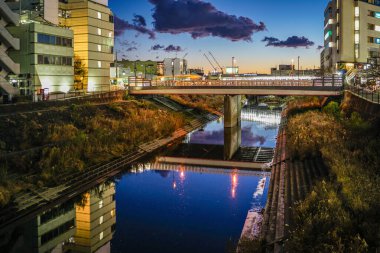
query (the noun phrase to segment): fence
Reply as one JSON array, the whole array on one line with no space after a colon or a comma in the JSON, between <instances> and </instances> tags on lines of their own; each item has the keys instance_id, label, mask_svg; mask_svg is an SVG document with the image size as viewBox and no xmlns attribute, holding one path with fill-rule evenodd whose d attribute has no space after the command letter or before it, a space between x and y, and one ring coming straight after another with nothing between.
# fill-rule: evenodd
<instances>
[{"instance_id":1,"label":"fence","mask_svg":"<svg viewBox=\"0 0 380 253\"><path fill-rule=\"evenodd\" d=\"M357 86L348 86L347 85L346 90L348 90L362 98L374 103L380 104L380 92L378 91L371 91L361 87Z\"/></svg>"}]
</instances>

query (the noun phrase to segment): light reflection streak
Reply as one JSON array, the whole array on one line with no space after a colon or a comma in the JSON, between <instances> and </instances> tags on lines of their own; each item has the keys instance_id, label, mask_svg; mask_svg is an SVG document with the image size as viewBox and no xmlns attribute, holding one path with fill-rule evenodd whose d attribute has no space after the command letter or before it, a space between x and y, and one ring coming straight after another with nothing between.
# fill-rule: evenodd
<instances>
[{"instance_id":1,"label":"light reflection streak","mask_svg":"<svg viewBox=\"0 0 380 253\"><path fill-rule=\"evenodd\" d=\"M231 178L231 196L234 200L236 197L238 182L238 176L236 171L234 171L233 173L232 171Z\"/></svg>"}]
</instances>

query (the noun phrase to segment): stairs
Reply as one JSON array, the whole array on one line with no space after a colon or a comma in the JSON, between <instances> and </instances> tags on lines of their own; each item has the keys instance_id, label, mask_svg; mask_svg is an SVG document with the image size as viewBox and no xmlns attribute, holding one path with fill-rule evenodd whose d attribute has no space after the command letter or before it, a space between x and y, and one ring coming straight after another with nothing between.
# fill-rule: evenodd
<instances>
[{"instance_id":1,"label":"stairs","mask_svg":"<svg viewBox=\"0 0 380 253\"><path fill-rule=\"evenodd\" d=\"M346 74L346 80L345 80L348 85L353 85L354 83L354 79L357 74L358 74L358 70L354 68L353 68L349 70L348 70Z\"/></svg>"},{"instance_id":2,"label":"stairs","mask_svg":"<svg viewBox=\"0 0 380 253\"><path fill-rule=\"evenodd\" d=\"M19 89L18 89L14 87L7 81L3 78L0 77L0 90L4 92L9 95L18 95L20 94Z\"/></svg>"}]
</instances>

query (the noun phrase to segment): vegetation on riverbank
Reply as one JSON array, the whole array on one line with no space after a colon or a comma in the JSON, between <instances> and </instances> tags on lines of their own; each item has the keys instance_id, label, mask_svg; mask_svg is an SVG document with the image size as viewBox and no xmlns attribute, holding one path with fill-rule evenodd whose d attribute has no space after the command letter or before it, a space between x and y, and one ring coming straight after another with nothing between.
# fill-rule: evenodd
<instances>
[{"instance_id":1,"label":"vegetation on riverbank","mask_svg":"<svg viewBox=\"0 0 380 253\"><path fill-rule=\"evenodd\" d=\"M170 98L175 101L186 106L195 108L200 110L207 111L212 113L219 112L223 111L224 101L224 96L219 96L197 95L171 95Z\"/></svg>"},{"instance_id":2,"label":"vegetation on riverbank","mask_svg":"<svg viewBox=\"0 0 380 253\"><path fill-rule=\"evenodd\" d=\"M292 230L290 239L285 244L287 252L360 252L373 251L380 246L380 193L380 137L379 124L375 122L365 122L358 113L354 112L347 115L341 111L338 103L331 102L321 111L309 111L289 117L287 128L287 145L288 153L292 158L322 157L330 171L330 177L316 185L306 199L296 206L295 226Z\"/></svg>"},{"instance_id":3,"label":"vegetation on riverbank","mask_svg":"<svg viewBox=\"0 0 380 253\"><path fill-rule=\"evenodd\" d=\"M8 203L12 195L30 184L41 186L52 186L60 184L64 176L83 170L87 167L113 159L133 150L139 145L170 134L184 125L186 120L182 114L159 109L151 102L133 100L105 105L72 105L68 110L42 112L14 115L2 118L0 129L0 206ZM11 181L14 174L17 180ZM19 175L30 175L34 176L20 176Z\"/></svg>"}]
</instances>

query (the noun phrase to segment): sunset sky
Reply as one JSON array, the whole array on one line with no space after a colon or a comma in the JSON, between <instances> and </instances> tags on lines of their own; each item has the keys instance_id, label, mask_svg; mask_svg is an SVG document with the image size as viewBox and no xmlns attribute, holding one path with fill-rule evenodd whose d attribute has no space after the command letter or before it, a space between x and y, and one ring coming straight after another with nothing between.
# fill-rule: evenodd
<instances>
[{"instance_id":1,"label":"sunset sky","mask_svg":"<svg viewBox=\"0 0 380 253\"><path fill-rule=\"evenodd\" d=\"M116 49L119 58L149 60L162 60L163 58L182 57L187 54L186 58L190 67L204 67L206 71L211 69L210 65L202 54L211 51L223 67L231 65L232 57L236 57L241 73L253 72L268 73L270 68L282 64L291 64L291 60L297 61L297 56L301 57L301 65L303 69L316 67L320 65L320 51L318 47L323 45L323 15L327 0L293 0L289 1L273 0L237 0L231 1L219 0L110 0L109 4L115 16Z\"/></svg>"}]
</instances>

